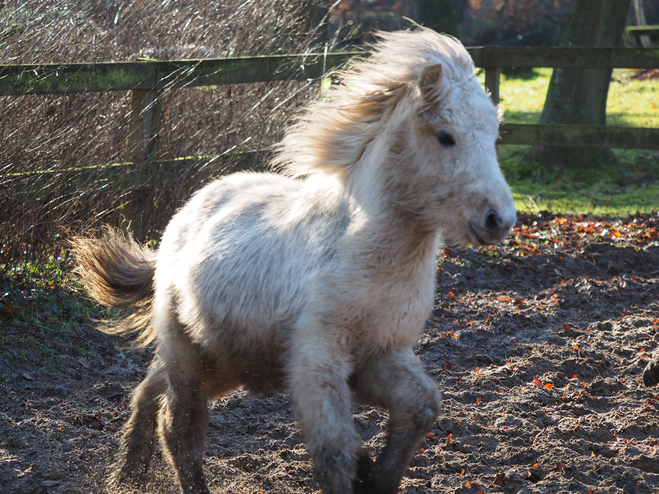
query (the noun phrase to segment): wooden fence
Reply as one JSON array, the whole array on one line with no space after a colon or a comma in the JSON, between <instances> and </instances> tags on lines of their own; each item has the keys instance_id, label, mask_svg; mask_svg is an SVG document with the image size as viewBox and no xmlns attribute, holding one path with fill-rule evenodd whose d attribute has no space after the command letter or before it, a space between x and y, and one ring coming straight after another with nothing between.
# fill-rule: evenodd
<instances>
[{"instance_id":1,"label":"wooden fence","mask_svg":"<svg viewBox=\"0 0 659 494\"><path fill-rule=\"evenodd\" d=\"M135 192L126 216L134 216L133 228L139 238L146 230L137 217L136 212L147 206L144 202L145 193L162 173L175 177L184 159L154 163L162 108L160 95L163 89L261 82L281 80L318 78L357 54L345 53L290 55L219 59L30 65L0 65L0 96L105 91L130 91L131 113L128 140L128 163L91 167L110 190ZM499 77L502 68L554 67L585 69L626 68L659 69L659 49L498 47L488 46L468 49L477 67L485 68L486 84L495 102L499 101ZM594 127L558 125L503 124L500 144L649 149L659 149L659 128ZM29 202L43 198L56 188L58 194L73 194L90 168L76 168L67 170L31 172L0 176L0 192L18 202ZM254 166L254 154L246 153L229 172ZM195 157L199 167L219 157ZM30 186L24 179L27 174L34 178Z\"/></svg>"}]
</instances>

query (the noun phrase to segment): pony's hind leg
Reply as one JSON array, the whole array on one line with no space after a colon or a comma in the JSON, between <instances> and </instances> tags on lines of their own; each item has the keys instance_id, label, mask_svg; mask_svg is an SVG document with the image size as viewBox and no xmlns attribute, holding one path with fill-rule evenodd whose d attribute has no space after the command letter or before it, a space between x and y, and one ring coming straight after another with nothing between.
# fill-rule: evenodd
<instances>
[{"instance_id":1,"label":"pony's hind leg","mask_svg":"<svg viewBox=\"0 0 659 494\"><path fill-rule=\"evenodd\" d=\"M167 385L161 362L157 360L151 364L145 380L136 388L132 400L132 414L128 421L123 428L118 456L110 478L110 483L116 487L121 486L131 486L139 489L143 487L146 482L146 475L156 444L156 434L157 418L161 400L166 390Z\"/></svg>"},{"instance_id":2,"label":"pony's hind leg","mask_svg":"<svg viewBox=\"0 0 659 494\"><path fill-rule=\"evenodd\" d=\"M160 411L159 422L159 431L164 448L165 455L174 468L181 488L184 493L204 494L209 492L204 479L203 468L203 452L208 423L208 412L206 391L204 387L204 365L196 347L185 333L182 327L177 327L175 335L170 333L167 342L159 348L165 364L167 389Z\"/></svg>"},{"instance_id":3,"label":"pony's hind leg","mask_svg":"<svg viewBox=\"0 0 659 494\"><path fill-rule=\"evenodd\" d=\"M364 364L355 374L351 380L358 396L371 404L389 409L388 439L385 447L373 465L365 465L362 457L359 472L360 476L354 484L356 493L382 494L391 494L395 493L407 466L425 434L431 427L439 411L441 395L434 382L425 374L419 361L410 349L405 348L394 353L370 358Z\"/></svg>"}]
</instances>

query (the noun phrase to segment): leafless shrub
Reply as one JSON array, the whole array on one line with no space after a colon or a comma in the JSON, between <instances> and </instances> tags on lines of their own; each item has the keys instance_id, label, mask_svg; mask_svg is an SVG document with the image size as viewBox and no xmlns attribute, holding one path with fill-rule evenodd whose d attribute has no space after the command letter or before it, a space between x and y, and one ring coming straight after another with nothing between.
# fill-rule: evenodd
<instances>
[{"instance_id":1,"label":"leafless shrub","mask_svg":"<svg viewBox=\"0 0 659 494\"><path fill-rule=\"evenodd\" d=\"M220 0L216 2L124 0L119 2L106 0L10 0L0 4L0 64L30 64L117 61L133 61L141 57L168 59L241 56L312 51L315 35L308 11L314 3L289 0ZM57 247L63 228L74 231L103 223L120 223L124 205L132 199L126 191L115 192L104 180L99 166L127 161L126 145L130 99L128 92L0 96L0 246L0 266L19 257L41 256L46 246ZM163 92L163 115L160 127L157 160L167 160L188 156L219 156L231 151L263 149L279 138L282 128L300 102L316 89L314 83L289 81L255 84L169 90ZM185 181L158 176L157 186L146 199L154 204L147 221L153 237L178 205L202 184L198 181L220 173L227 162L216 160L207 165L201 178L188 163L190 173ZM69 168L90 167L83 173L63 173Z\"/></svg>"}]
</instances>

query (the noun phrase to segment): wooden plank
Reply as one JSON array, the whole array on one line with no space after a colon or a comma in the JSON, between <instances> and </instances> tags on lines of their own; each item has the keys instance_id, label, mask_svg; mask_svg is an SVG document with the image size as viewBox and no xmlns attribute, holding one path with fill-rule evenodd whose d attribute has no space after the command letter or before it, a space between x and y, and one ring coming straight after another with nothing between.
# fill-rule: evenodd
<instances>
[{"instance_id":1,"label":"wooden plank","mask_svg":"<svg viewBox=\"0 0 659 494\"><path fill-rule=\"evenodd\" d=\"M136 89L131 91L129 130L127 138L127 158L139 168L135 176L138 183L148 183L140 173L141 169L140 164L145 168L147 161L155 160L157 156L157 145L160 119L162 111L162 100L160 96L161 90L152 90ZM121 227L126 228L129 224L137 240L142 240L146 238L148 227L146 220L153 209L154 203L152 190L139 189L129 192L123 212L124 221L121 222Z\"/></svg>"},{"instance_id":2,"label":"wooden plank","mask_svg":"<svg viewBox=\"0 0 659 494\"><path fill-rule=\"evenodd\" d=\"M342 52L329 54L289 55L193 60L26 65L0 65L0 95L34 94L110 91L138 89L155 89L247 83L294 79L317 78L356 55L367 56L365 52ZM468 49L477 67L553 67L576 68L659 68L659 49L608 48L518 47L487 46Z\"/></svg>"},{"instance_id":3,"label":"wooden plank","mask_svg":"<svg viewBox=\"0 0 659 494\"><path fill-rule=\"evenodd\" d=\"M294 79L318 78L326 71L341 64L360 52L342 52L330 54L287 55L214 59L163 61L115 62L64 64L20 65L0 65L0 95L41 94L111 91L120 91L136 89L157 89L220 85Z\"/></svg>"},{"instance_id":4,"label":"wooden plank","mask_svg":"<svg viewBox=\"0 0 659 494\"><path fill-rule=\"evenodd\" d=\"M499 144L508 145L520 145L543 146L604 148L645 149L659 150L659 129L647 128L597 127L558 125L543 125L513 124L509 123L501 125L500 132L501 136Z\"/></svg>"},{"instance_id":5,"label":"wooden plank","mask_svg":"<svg viewBox=\"0 0 659 494\"><path fill-rule=\"evenodd\" d=\"M489 92L492 100L495 105L498 105L500 101L500 79L501 69L499 68L487 67L485 70L485 85Z\"/></svg>"},{"instance_id":6,"label":"wooden plank","mask_svg":"<svg viewBox=\"0 0 659 494\"><path fill-rule=\"evenodd\" d=\"M41 94L83 92L92 92L114 90L149 89L155 87L157 80L157 67L155 62L105 62L99 63L22 65L0 65L0 95Z\"/></svg>"},{"instance_id":7,"label":"wooden plank","mask_svg":"<svg viewBox=\"0 0 659 494\"><path fill-rule=\"evenodd\" d=\"M141 162L156 158L158 136L160 119L162 112L162 101L160 97L161 90L154 91L139 89L131 90L130 107L129 127L127 139L127 156L129 161L134 162Z\"/></svg>"},{"instance_id":8,"label":"wooden plank","mask_svg":"<svg viewBox=\"0 0 659 494\"><path fill-rule=\"evenodd\" d=\"M654 35L659 34L659 25L647 25L643 26L630 26L626 27L627 33L631 35Z\"/></svg>"},{"instance_id":9,"label":"wooden plank","mask_svg":"<svg viewBox=\"0 0 659 494\"><path fill-rule=\"evenodd\" d=\"M483 56L484 51L484 47L466 47L467 50L473 61L475 66L481 68L485 68Z\"/></svg>"},{"instance_id":10,"label":"wooden plank","mask_svg":"<svg viewBox=\"0 0 659 494\"><path fill-rule=\"evenodd\" d=\"M552 67L586 69L609 68L643 68L650 69L659 68L659 49L635 48L608 48L568 47L517 47L485 46L483 50L481 64L485 67L515 68Z\"/></svg>"}]
</instances>

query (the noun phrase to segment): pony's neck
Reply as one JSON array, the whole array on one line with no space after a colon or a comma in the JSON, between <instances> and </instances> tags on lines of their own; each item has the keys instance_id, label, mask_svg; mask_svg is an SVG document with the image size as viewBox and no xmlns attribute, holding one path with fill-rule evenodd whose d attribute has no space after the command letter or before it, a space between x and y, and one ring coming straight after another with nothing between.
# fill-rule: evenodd
<instances>
[{"instance_id":1,"label":"pony's neck","mask_svg":"<svg viewBox=\"0 0 659 494\"><path fill-rule=\"evenodd\" d=\"M360 163L361 166L352 171L345 184L345 190L354 206L359 234L368 243L367 249L377 250L380 258L387 258L396 263L405 262L414 264L434 262L439 240L439 231L428 227L417 215L405 209L387 193L383 178L380 160L386 160L388 155L379 153L377 144L373 142L374 148L363 156L370 161Z\"/></svg>"}]
</instances>

